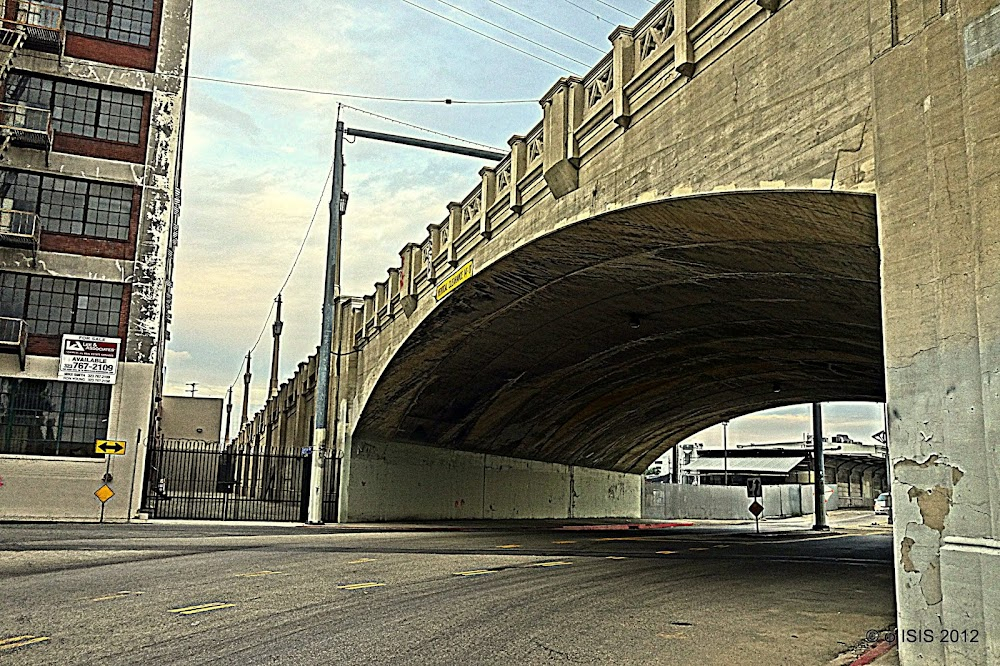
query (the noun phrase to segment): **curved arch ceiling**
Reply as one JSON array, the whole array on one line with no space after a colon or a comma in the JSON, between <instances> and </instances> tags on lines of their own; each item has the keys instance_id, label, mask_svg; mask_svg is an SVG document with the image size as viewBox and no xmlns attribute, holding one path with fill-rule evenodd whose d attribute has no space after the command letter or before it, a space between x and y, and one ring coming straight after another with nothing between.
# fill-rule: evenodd
<instances>
[{"instance_id":1,"label":"curved arch ceiling","mask_svg":"<svg viewBox=\"0 0 1000 666\"><path fill-rule=\"evenodd\" d=\"M402 345L376 385L358 420L355 437L412 443L629 472L642 472L664 449L716 422L763 409L818 400L882 401L884 394L878 243L873 196L823 192L768 192L700 196L636 206L569 225L520 247L477 274L433 310Z\"/></svg>"}]
</instances>

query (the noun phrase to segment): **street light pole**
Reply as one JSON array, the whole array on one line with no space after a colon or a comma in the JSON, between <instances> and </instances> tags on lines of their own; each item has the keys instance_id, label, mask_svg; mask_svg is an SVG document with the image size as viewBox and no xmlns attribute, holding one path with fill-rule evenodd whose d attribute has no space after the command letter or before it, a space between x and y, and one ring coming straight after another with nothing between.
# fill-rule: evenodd
<instances>
[{"instance_id":1,"label":"street light pole","mask_svg":"<svg viewBox=\"0 0 1000 666\"><path fill-rule=\"evenodd\" d=\"M724 459L724 485L728 486L728 451L727 434L729 421L722 421L723 429L723 437Z\"/></svg>"},{"instance_id":2,"label":"street light pole","mask_svg":"<svg viewBox=\"0 0 1000 666\"><path fill-rule=\"evenodd\" d=\"M819 531L829 530L825 499L825 464L823 444L822 415L821 403L812 403L812 412L814 464L814 484L815 522L813 529Z\"/></svg>"},{"instance_id":3,"label":"street light pole","mask_svg":"<svg viewBox=\"0 0 1000 666\"><path fill-rule=\"evenodd\" d=\"M327 258L324 291L321 336L317 362L317 384L315 398L315 420L312 450L309 498L307 517L308 524L323 524L322 512L325 469L328 440L328 401L330 380L331 350L333 340L335 307L340 290L341 218L344 212L342 208L343 190L343 159L344 123L339 121L339 108L335 134L333 178L330 206L330 221L328 234Z\"/></svg>"}]
</instances>

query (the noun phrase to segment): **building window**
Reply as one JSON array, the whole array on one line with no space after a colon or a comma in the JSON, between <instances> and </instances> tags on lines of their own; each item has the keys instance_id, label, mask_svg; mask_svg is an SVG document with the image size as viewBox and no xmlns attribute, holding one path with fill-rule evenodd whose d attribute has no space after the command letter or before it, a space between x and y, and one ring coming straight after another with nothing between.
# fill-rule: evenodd
<instances>
[{"instance_id":1,"label":"building window","mask_svg":"<svg viewBox=\"0 0 1000 666\"><path fill-rule=\"evenodd\" d=\"M120 241L128 241L133 207L133 188L125 186L6 170L0 170L0 208L38 213L43 229L49 232L83 236Z\"/></svg>"},{"instance_id":2,"label":"building window","mask_svg":"<svg viewBox=\"0 0 1000 666\"><path fill-rule=\"evenodd\" d=\"M124 287L121 283L100 282L13 273L0 273L0 316L26 320L29 326L29 333L34 335L57 336L67 333L111 337L118 337L120 330L122 302Z\"/></svg>"},{"instance_id":3,"label":"building window","mask_svg":"<svg viewBox=\"0 0 1000 666\"><path fill-rule=\"evenodd\" d=\"M139 46L148 47L151 41L154 11L153 0L65 0L65 27L70 32Z\"/></svg>"},{"instance_id":4,"label":"building window","mask_svg":"<svg viewBox=\"0 0 1000 666\"><path fill-rule=\"evenodd\" d=\"M52 80L20 73L11 73L5 87L5 101L12 104L22 104L51 111L53 129L58 132L78 136L138 145L141 139L144 98L142 94L78 83Z\"/></svg>"},{"instance_id":5,"label":"building window","mask_svg":"<svg viewBox=\"0 0 1000 666\"><path fill-rule=\"evenodd\" d=\"M37 380L2 377L0 381L0 454L14 454L77 457L101 457L94 452L96 440L106 439L112 386L103 385Z\"/></svg>"}]
</instances>

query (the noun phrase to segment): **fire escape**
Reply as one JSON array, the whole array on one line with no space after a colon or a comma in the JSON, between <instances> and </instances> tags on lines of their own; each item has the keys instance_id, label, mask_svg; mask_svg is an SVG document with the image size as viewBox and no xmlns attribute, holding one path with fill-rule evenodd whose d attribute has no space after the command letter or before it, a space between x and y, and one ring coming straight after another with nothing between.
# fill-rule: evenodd
<instances>
[{"instance_id":1,"label":"fire escape","mask_svg":"<svg viewBox=\"0 0 1000 666\"><path fill-rule=\"evenodd\" d=\"M33 0L3 0L1 5L3 12L0 21L0 81L4 93L0 100L21 98L17 91L10 91L8 78L14 58L24 49L57 55L61 60L65 42L62 6ZM37 108L26 104L0 101L0 161L11 145L44 150L47 156L52 147L53 135L51 109ZM33 257L38 249L41 232L40 218L35 210L18 210L14 200L8 197L6 187L0 187L0 247L10 247L29 250ZM22 370L25 366L28 332L27 323L21 319L0 317L0 353L13 353L18 355Z\"/></svg>"}]
</instances>

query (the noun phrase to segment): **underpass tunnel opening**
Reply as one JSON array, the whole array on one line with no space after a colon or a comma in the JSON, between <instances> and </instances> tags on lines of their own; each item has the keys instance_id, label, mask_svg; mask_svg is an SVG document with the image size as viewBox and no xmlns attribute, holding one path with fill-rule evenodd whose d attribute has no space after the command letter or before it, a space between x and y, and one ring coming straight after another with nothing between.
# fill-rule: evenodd
<instances>
[{"instance_id":1,"label":"underpass tunnel opening","mask_svg":"<svg viewBox=\"0 0 1000 666\"><path fill-rule=\"evenodd\" d=\"M662 452L645 471L644 516L652 518L675 517L686 510L680 506L668 507L664 484L691 486L727 486L742 490L757 482L771 501L764 501L767 517L789 517L810 513L812 497L802 504L803 488L806 496L814 495L815 465L811 404L803 404L746 415L708 428ZM827 509L857 509L887 514L890 503L883 499L889 490L884 403L828 403L822 405L824 468ZM744 506L737 506L731 518L750 518ZM681 503L684 490L675 500ZM687 517L710 517L706 514Z\"/></svg>"},{"instance_id":2,"label":"underpass tunnel opening","mask_svg":"<svg viewBox=\"0 0 1000 666\"><path fill-rule=\"evenodd\" d=\"M444 300L408 335L378 379L360 411L354 438L413 444L622 472L641 474L665 449L714 424L760 410L809 402L885 400L878 244L874 196L816 191L773 191L695 196L635 206L559 227L493 260Z\"/></svg>"}]
</instances>

